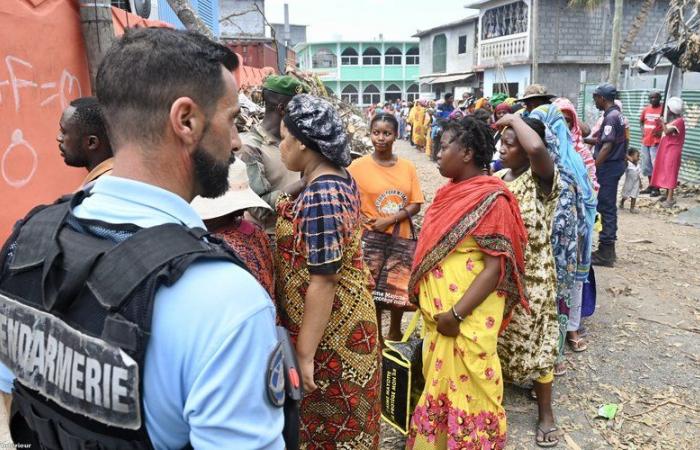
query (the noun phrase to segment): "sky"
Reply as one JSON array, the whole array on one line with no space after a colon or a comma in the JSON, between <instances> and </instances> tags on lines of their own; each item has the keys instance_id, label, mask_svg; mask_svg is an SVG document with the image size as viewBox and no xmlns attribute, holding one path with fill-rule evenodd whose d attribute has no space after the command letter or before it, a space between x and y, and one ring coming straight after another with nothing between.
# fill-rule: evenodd
<instances>
[{"instance_id":1,"label":"sky","mask_svg":"<svg viewBox=\"0 0 700 450\"><path fill-rule=\"evenodd\" d=\"M381 33L385 40L408 40L418 29L423 30L462 19L474 11L464 8L470 0L314 0L265 0L265 10L268 21L272 23L284 23L284 3L289 3L290 24L307 25L307 42L344 40L377 39Z\"/></svg>"}]
</instances>

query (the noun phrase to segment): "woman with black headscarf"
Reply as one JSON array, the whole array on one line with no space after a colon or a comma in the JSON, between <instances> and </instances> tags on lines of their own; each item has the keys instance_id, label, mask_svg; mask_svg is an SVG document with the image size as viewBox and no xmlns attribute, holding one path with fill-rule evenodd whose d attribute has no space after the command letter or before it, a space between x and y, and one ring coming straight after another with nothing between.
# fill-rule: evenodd
<instances>
[{"instance_id":1,"label":"woman with black headscarf","mask_svg":"<svg viewBox=\"0 0 700 450\"><path fill-rule=\"evenodd\" d=\"M368 274L363 261L361 249L361 222L359 192L353 179L345 169L351 160L343 125L333 106L326 101L306 94L294 96L288 105L281 127L280 157L289 170L301 172L304 180L277 201L278 219L276 229L277 252L276 259L279 318L291 334L296 346L305 394L301 407L301 447L321 448L346 446L355 449L378 449L380 424L378 335L375 306L368 285Z\"/></svg>"}]
</instances>

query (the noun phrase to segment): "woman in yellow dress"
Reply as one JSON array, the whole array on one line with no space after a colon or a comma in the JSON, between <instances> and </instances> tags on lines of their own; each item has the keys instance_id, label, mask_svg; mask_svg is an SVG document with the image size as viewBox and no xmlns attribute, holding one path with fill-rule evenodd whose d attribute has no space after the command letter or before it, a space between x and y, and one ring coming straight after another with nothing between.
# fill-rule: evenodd
<instances>
[{"instance_id":1,"label":"woman in yellow dress","mask_svg":"<svg viewBox=\"0 0 700 450\"><path fill-rule=\"evenodd\" d=\"M413 116L412 129L413 142L420 151L424 151L425 145L426 145L427 131L428 127L426 121L426 112L427 100L418 100L412 111Z\"/></svg>"},{"instance_id":2,"label":"woman in yellow dress","mask_svg":"<svg viewBox=\"0 0 700 450\"><path fill-rule=\"evenodd\" d=\"M451 180L438 190L433 203L426 214L416 250L414 266L409 288L414 300L418 300L426 331L423 347L423 371L426 382L423 393L413 414L407 449L503 449L506 441L506 416L502 405L503 385L497 347L498 334L516 306L526 307L522 283L526 234L515 198L500 180L484 175L495 150L491 132L485 124L468 117L459 122L451 121L446 124L441 137L441 149L438 155L439 171Z\"/></svg>"}]
</instances>

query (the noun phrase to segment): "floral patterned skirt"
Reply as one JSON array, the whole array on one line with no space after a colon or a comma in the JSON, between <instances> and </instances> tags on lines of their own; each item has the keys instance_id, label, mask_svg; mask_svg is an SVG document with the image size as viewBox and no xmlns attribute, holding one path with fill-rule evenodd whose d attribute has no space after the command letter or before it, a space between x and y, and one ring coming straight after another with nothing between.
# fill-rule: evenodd
<instances>
[{"instance_id":1,"label":"floral patterned skirt","mask_svg":"<svg viewBox=\"0 0 700 450\"><path fill-rule=\"evenodd\" d=\"M506 415L502 406L503 386L500 363L497 351L497 341L505 306L505 298L493 292L461 323L459 336L452 338L438 334L433 316L438 313L447 312L463 295L476 277L483 269L483 255L472 238L468 238L453 252L421 280L419 298L426 330L423 352L423 371L426 382L425 388L412 417L407 449L421 450L426 449L504 449L506 440Z\"/></svg>"}]
</instances>

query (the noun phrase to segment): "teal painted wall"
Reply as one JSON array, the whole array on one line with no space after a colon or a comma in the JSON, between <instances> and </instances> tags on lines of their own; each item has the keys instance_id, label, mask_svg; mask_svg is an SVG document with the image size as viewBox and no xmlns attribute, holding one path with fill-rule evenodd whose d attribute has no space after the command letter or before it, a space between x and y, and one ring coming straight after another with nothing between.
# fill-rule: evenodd
<instances>
[{"instance_id":1,"label":"teal painted wall","mask_svg":"<svg viewBox=\"0 0 700 450\"><path fill-rule=\"evenodd\" d=\"M404 66L385 66L384 71L384 80L403 80L403 70Z\"/></svg>"},{"instance_id":2,"label":"teal painted wall","mask_svg":"<svg viewBox=\"0 0 700 450\"><path fill-rule=\"evenodd\" d=\"M419 74L419 65L384 65L385 60L383 52L392 47L400 49L403 54L410 49L419 47L417 42L355 42L339 43L333 42L327 43L316 43L310 44L298 52L297 57L301 69L322 74L321 79L336 95L340 95L341 91L346 85L351 84L358 90L361 103L362 99L362 90L371 83L381 90L381 98L384 98L384 93L389 84L395 84L402 90L406 89L413 84L417 82ZM338 64L337 68L319 68L315 69L309 66L314 54L321 49L327 49L336 55ZM382 53L381 60L382 65L362 66L362 51L369 47L375 47ZM341 65L341 52L348 47L354 48L360 55L358 65Z\"/></svg>"},{"instance_id":3,"label":"teal painted wall","mask_svg":"<svg viewBox=\"0 0 700 450\"><path fill-rule=\"evenodd\" d=\"M409 80L417 80L419 75L419 66L417 65L414 65L410 66L406 66L406 79Z\"/></svg>"}]
</instances>

